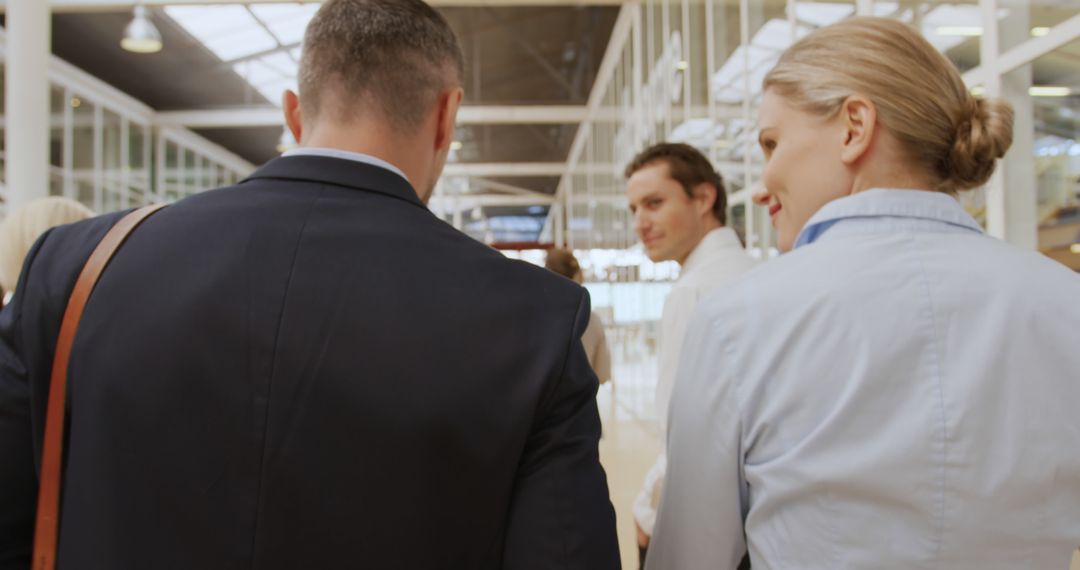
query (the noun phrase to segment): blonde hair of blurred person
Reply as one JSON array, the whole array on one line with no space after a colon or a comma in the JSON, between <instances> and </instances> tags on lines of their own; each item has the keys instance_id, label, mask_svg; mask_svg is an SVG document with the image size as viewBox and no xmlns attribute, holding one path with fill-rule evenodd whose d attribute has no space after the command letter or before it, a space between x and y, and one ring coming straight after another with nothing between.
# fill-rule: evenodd
<instances>
[{"instance_id":1,"label":"blonde hair of blurred person","mask_svg":"<svg viewBox=\"0 0 1080 570\"><path fill-rule=\"evenodd\" d=\"M582 336L582 340L589 362L592 366L601 384L608 382L611 378L611 357L604 330L604 324L602 318L593 310L588 325ZM548 249L545 260L545 267L554 272L574 281L580 285L584 283L584 278L578 261L569 249Z\"/></svg>"},{"instance_id":2,"label":"blonde hair of blurred person","mask_svg":"<svg viewBox=\"0 0 1080 570\"><path fill-rule=\"evenodd\" d=\"M764 93L760 111L759 142L767 158L762 178L766 191L763 199L777 228L780 250L790 250L799 232L814 213L831 200L876 187L922 189L952 194L983 185L991 176L997 159L1003 156L1012 142L1013 109L1005 100L973 97L949 59L902 22L873 18L857 18L816 31L785 52L763 81ZM904 57L884 56L903 53Z\"/></svg>"},{"instance_id":3,"label":"blonde hair of blurred person","mask_svg":"<svg viewBox=\"0 0 1080 570\"><path fill-rule=\"evenodd\" d=\"M68 198L54 196L33 201L10 213L0 224L0 284L4 292L4 305L14 292L25 257L38 238L46 231L54 227L79 221L94 216L92 211L80 203Z\"/></svg>"},{"instance_id":4,"label":"blonde hair of blurred person","mask_svg":"<svg viewBox=\"0 0 1080 570\"><path fill-rule=\"evenodd\" d=\"M1080 354L1075 349L1075 324L1080 321L1080 280L1067 268L1039 254L989 237L957 201L957 193L985 184L1012 143L1013 110L1007 101L972 96L952 63L916 31L899 21L860 17L815 30L786 50L764 79L758 126L765 162L756 203L768 206L784 255L765 264L701 304L687 335L670 409L667 480L647 565L650 570L734 566L746 552L754 567L821 569L849 565L862 568L1064 568L1080 540L1080 422L1074 403L1080 400Z\"/></svg>"}]
</instances>

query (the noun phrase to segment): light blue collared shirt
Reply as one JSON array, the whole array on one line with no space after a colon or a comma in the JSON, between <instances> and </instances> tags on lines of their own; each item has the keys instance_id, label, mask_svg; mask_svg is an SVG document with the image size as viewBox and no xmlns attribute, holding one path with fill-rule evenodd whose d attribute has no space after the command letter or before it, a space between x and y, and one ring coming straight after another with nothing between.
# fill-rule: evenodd
<instances>
[{"instance_id":1,"label":"light blue collared shirt","mask_svg":"<svg viewBox=\"0 0 1080 570\"><path fill-rule=\"evenodd\" d=\"M648 561L649 569L733 568L748 548L754 569L1065 569L1080 539L1080 277L1050 259L988 237L951 196L911 190L872 190L834 201L814 215L800 235L795 250L748 273L703 301L686 335L670 413L667 480Z\"/></svg>"},{"instance_id":2,"label":"light blue collared shirt","mask_svg":"<svg viewBox=\"0 0 1080 570\"><path fill-rule=\"evenodd\" d=\"M298 156L318 156L350 160L376 166L390 171L400 176L407 181L409 181L402 171L391 163L371 155L337 149L313 147L302 147L290 150L282 154L283 157Z\"/></svg>"}]
</instances>

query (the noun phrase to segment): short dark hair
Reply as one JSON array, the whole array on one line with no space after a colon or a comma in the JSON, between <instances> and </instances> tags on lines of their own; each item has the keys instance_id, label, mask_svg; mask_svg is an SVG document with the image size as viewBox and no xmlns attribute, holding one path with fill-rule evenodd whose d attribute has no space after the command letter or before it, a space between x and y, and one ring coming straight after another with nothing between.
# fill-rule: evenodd
<instances>
[{"instance_id":1,"label":"short dark hair","mask_svg":"<svg viewBox=\"0 0 1080 570\"><path fill-rule=\"evenodd\" d=\"M575 279L575 277L580 270L580 266L578 261L571 251L567 249L554 248L547 251L545 261L545 265L547 269L571 279Z\"/></svg>"},{"instance_id":2,"label":"short dark hair","mask_svg":"<svg viewBox=\"0 0 1080 570\"><path fill-rule=\"evenodd\" d=\"M322 5L306 28L299 71L299 94L304 115L313 119L328 110L334 120L348 120L361 106L377 106L395 126L407 131L416 131L443 89L461 84L464 72L463 56L455 35L442 15L421 0L328 0ZM337 96L337 100L328 100L328 91Z\"/></svg>"},{"instance_id":3,"label":"short dark hair","mask_svg":"<svg viewBox=\"0 0 1080 570\"><path fill-rule=\"evenodd\" d=\"M668 164L670 176L682 186L687 195L693 197L693 187L703 183L710 184L716 188L716 197L712 210L714 215L721 225L726 224L726 214L727 202L725 189L722 178L708 159L694 147L681 143L660 143L649 147L638 154L626 167L624 175L628 178L638 171L655 163L661 162Z\"/></svg>"}]
</instances>

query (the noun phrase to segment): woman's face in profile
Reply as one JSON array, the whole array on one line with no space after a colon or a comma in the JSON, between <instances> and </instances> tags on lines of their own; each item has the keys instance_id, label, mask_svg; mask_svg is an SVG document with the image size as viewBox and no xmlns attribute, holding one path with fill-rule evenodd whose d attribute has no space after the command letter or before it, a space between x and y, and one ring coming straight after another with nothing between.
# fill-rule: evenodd
<instances>
[{"instance_id":1,"label":"woman's face in profile","mask_svg":"<svg viewBox=\"0 0 1080 570\"><path fill-rule=\"evenodd\" d=\"M771 89L765 92L759 111L759 143L765 155L765 163L762 180L765 190L755 196L755 202L767 208L778 236L778 246L781 251L791 250L799 233L812 216L828 202L850 194L853 182L852 174L841 159L841 151L848 131L839 117L827 119L816 116L791 106L785 99Z\"/></svg>"}]
</instances>

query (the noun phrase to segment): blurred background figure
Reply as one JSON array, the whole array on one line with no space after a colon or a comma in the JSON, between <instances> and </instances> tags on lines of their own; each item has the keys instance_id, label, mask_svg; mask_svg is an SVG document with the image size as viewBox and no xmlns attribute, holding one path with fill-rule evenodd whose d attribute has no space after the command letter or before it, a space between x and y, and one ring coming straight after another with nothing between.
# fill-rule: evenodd
<instances>
[{"instance_id":1,"label":"blurred background figure","mask_svg":"<svg viewBox=\"0 0 1080 570\"><path fill-rule=\"evenodd\" d=\"M585 348L588 359L594 370L601 385L611 381L611 356L604 330L604 324L601 317L593 310L587 328L582 337L582 342ZM584 278L578 261L571 251L564 249L550 249L546 255L545 265L549 270L564 276L580 284L584 284ZM613 394L612 403L616 402Z\"/></svg>"},{"instance_id":2,"label":"blurred background figure","mask_svg":"<svg viewBox=\"0 0 1080 570\"><path fill-rule=\"evenodd\" d=\"M5 305L14 292L25 257L37 239L46 231L54 227L82 220L94 216L93 212L78 202L67 198L54 196L34 201L14 211L0 223L0 286L3 290L3 300L0 306Z\"/></svg>"}]
</instances>

